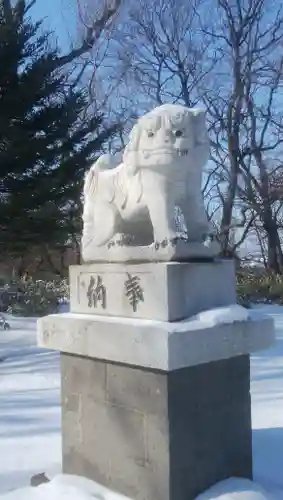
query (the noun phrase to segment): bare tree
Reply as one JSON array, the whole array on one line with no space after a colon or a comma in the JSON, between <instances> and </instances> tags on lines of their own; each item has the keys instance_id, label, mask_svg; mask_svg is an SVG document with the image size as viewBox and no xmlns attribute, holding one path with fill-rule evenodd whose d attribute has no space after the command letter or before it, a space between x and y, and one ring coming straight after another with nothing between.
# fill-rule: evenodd
<instances>
[{"instance_id":1,"label":"bare tree","mask_svg":"<svg viewBox=\"0 0 283 500\"><path fill-rule=\"evenodd\" d=\"M282 108L279 93L282 83L282 55L283 25L281 8L276 0L174 0L137 0L127 3L127 11L121 9L120 2L114 2L115 10L103 11L99 17L91 5L80 14L85 33L82 44L72 50L68 56L83 54L82 72L87 71L92 99L100 103L102 89L110 109L120 113L126 122L154 105L166 102L179 102L189 106L200 105L206 107L212 147L211 156L204 181L204 189L209 217L218 222L220 239L223 253L235 251L245 239L251 229L261 226L267 242L269 266L278 272L282 266L282 245L280 239L280 227L282 216L278 187L280 180L278 170L283 134ZM101 19L96 29L92 18ZM88 41L95 48L92 52L87 49ZM112 24L120 9L119 22ZM107 28L100 30L101 23ZM89 74L90 64L94 70Z\"/></svg>"},{"instance_id":2,"label":"bare tree","mask_svg":"<svg viewBox=\"0 0 283 500\"><path fill-rule=\"evenodd\" d=\"M118 62L118 40L127 20L128 3L121 0L105 0L104 10L101 10L101 0L61 0L63 11L65 4L69 9L71 1L75 7L75 25L69 35L71 47L70 54L78 51L93 32L94 24L103 24L97 21L103 20L104 29L98 31L99 36L95 38L95 43L90 43L87 50L82 52L69 66L71 75L72 86L80 85L88 90L88 105L82 118L84 120L88 115L99 114L103 110L105 122L108 126L118 124L117 134L109 141L107 151L119 151L124 145L129 127L128 123L137 115L131 107L129 101L124 99L123 92L125 85L124 78L125 68Z\"/></svg>"},{"instance_id":3,"label":"bare tree","mask_svg":"<svg viewBox=\"0 0 283 500\"><path fill-rule=\"evenodd\" d=\"M265 0L215 0L214 5L217 18L206 20L200 19L203 32L212 38L216 62L213 71L215 75L215 85L207 89L203 96L209 113L214 144L212 158L218 168L215 173L215 177L218 181L216 188L222 204L221 227L223 253L228 249L231 223L240 202L244 200L253 218L260 217L268 239L269 266L278 272L280 266L280 242L274 216L273 200L270 194L269 176L272 170L268 168L270 153L279 152L283 138L279 131L282 126L282 113L278 99L278 93L282 79L282 59L280 47L283 40L283 20L281 10L276 3ZM247 224L252 226L250 219Z\"/></svg>"},{"instance_id":4,"label":"bare tree","mask_svg":"<svg viewBox=\"0 0 283 500\"><path fill-rule=\"evenodd\" d=\"M56 64L58 68L71 63L88 52L98 43L104 32L110 28L121 7L122 0L104 0L99 7L94 11L92 8L87 25L85 25L80 41L74 46L68 52L57 58ZM35 4L37 0L0 0L0 5L3 9L4 13L6 19L12 19L14 11L18 10L27 13ZM80 0L77 0L77 9L80 14L81 8Z\"/></svg>"},{"instance_id":5,"label":"bare tree","mask_svg":"<svg viewBox=\"0 0 283 500\"><path fill-rule=\"evenodd\" d=\"M97 44L105 31L110 28L112 22L119 10L121 4L121 0L105 0L102 4L102 8L97 9L94 13L92 9L92 14L89 18L88 23L84 25L83 35L80 42L77 46L72 47L70 51L58 58L57 63L58 67L64 66L85 55ZM80 0L77 0L78 13L81 13L81 7Z\"/></svg>"},{"instance_id":6,"label":"bare tree","mask_svg":"<svg viewBox=\"0 0 283 500\"><path fill-rule=\"evenodd\" d=\"M119 55L120 61L127 71L127 85L131 95L134 88L139 105L147 109L150 106L167 102L180 102L188 106L193 106L200 101L199 88L208 75L212 65L212 61L205 57L208 50L208 41L197 34L198 28L198 19L197 12L204 0L194 0L189 3L185 0L157 0L153 3L146 0L138 0L133 3L128 13L128 21L119 39L120 46Z\"/></svg>"}]
</instances>

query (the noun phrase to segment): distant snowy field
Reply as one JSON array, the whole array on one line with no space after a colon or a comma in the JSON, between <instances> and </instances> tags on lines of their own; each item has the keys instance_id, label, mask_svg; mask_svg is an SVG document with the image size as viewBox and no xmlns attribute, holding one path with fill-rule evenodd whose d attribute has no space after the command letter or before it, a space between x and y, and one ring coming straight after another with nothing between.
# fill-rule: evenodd
<instances>
[{"instance_id":1,"label":"distant snowy field","mask_svg":"<svg viewBox=\"0 0 283 500\"><path fill-rule=\"evenodd\" d=\"M12 328L8 331L0 330L0 494L19 488L28 486L32 475L43 472L53 476L60 472L61 449L60 434L60 393L59 354L36 348L36 319L13 319L9 319ZM273 496L283 500L283 306L264 306L261 310L275 318L277 339L275 347L252 356L252 416L253 422L254 472L255 480L268 490L273 492ZM91 498L87 495L79 497L77 493L73 496L70 491L77 492L76 487L69 484L69 495L66 491L66 485L58 480L58 486L45 485L45 490L40 487L42 493L46 490L50 492L50 499L65 498L71 499ZM23 500L35 498L30 490L26 496L23 490L12 496L14 500ZM239 492L232 498L259 498L259 492L244 496ZM58 496L51 493L51 488L63 488L65 493ZM222 496L218 489L212 494L214 498L224 498L225 487ZM48 499L49 495L36 498Z\"/></svg>"}]
</instances>

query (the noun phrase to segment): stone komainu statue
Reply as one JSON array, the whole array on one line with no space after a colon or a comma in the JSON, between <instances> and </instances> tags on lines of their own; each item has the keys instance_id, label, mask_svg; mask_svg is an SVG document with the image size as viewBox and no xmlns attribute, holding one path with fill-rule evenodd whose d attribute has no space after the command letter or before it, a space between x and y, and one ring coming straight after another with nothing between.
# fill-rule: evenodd
<instances>
[{"instance_id":1,"label":"stone komainu statue","mask_svg":"<svg viewBox=\"0 0 283 500\"><path fill-rule=\"evenodd\" d=\"M109 155L105 155L98 159L86 175L84 187L84 199L82 253L84 259L89 261L95 248L107 246L109 242L118 241L127 236L132 245L143 246L170 241L178 237L175 220L175 207L179 207L183 214L187 232L188 241L202 241L203 235L210 232L201 190L202 170L209 157L209 141L205 125L205 113L198 109L191 109L178 105L162 105L139 119L131 132L128 144L125 149L121 163Z\"/></svg>"}]
</instances>

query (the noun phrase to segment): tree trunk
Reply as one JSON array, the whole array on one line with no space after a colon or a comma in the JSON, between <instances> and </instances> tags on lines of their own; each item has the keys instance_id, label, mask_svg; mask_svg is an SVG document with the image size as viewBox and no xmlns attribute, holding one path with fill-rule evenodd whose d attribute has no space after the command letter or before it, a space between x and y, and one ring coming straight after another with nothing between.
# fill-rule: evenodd
<instances>
[{"instance_id":1,"label":"tree trunk","mask_svg":"<svg viewBox=\"0 0 283 500\"><path fill-rule=\"evenodd\" d=\"M265 217L265 221L264 226L267 236L268 252L268 268L277 274L279 274L283 271L282 252L278 230L276 222L273 218Z\"/></svg>"},{"instance_id":2,"label":"tree trunk","mask_svg":"<svg viewBox=\"0 0 283 500\"><path fill-rule=\"evenodd\" d=\"M234 159L233 162L235 163L233 166L233 171L231 174L231 179L228 188L226 197L223 203L223 208L221 222L220 231L220 235L221 253L225 256L229 250L230 246L230 233L233 211L235 198L236 194L238 173L237 175L237 171L236 162Z\"/></svg>"}]
</instances>

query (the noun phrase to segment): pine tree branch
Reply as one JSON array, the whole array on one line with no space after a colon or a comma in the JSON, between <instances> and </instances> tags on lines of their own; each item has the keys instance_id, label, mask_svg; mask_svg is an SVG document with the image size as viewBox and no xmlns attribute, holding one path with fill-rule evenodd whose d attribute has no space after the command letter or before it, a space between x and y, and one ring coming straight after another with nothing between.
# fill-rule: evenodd
<instances>
[{"instance_id":1,"label":"pine tree branch","mask_svg":"<svg viewBox=\"0 0 283 500\"><path fill-rule=\"evenodd\" d=\"M121 0L113 0L111 6L106 0L106 4L100 17L93 21L92 25L86 28L86 35L80 47L73 49L67 54L56 59L55 66L59 68L71 62L77 58L83 55L92 48L99 39L102 34L104 30L114 17L118 10L121 4Z\"/></svg>"},{"instance_id":2,"label":"pine tree branch","mask_svg":"<svg viewBox=\"0 0 283 500\"><path fill-rule=\"evenodd\" d=\"M12 6L11 5L11 0L1 0L0 2L0 6L2 3L3 11L6 22L11 22L13 18Z\"/></svg>"},{"instance_id":3,"label":"pine tree branch","mask_svg":"<svg viewBox=\"0 0 283 500\"><path fill-rule=\"evenodd\" d=\"M24 13L26 14L35 4L37 0L30 0L29 5L28 3L25 7Z\"/></svg>"}]
</instances>

